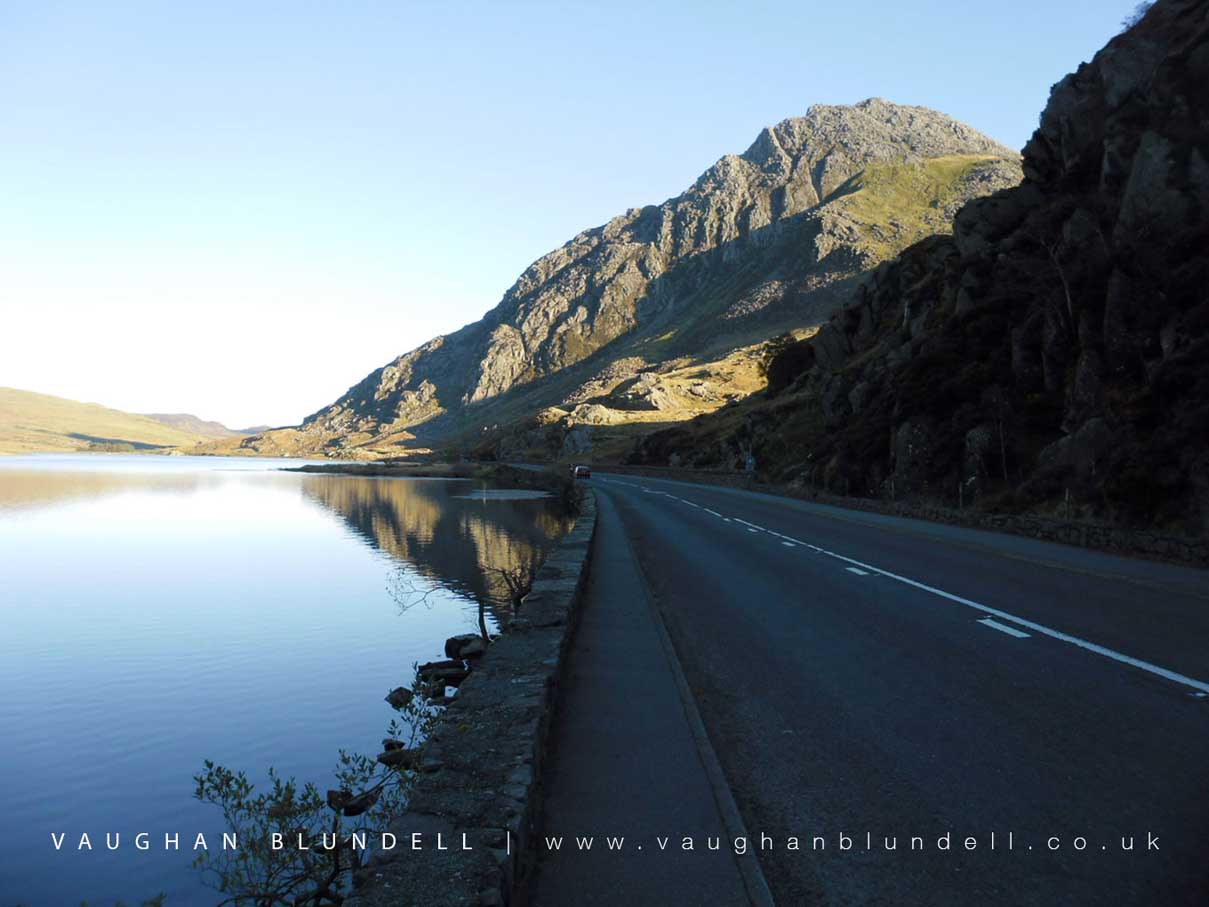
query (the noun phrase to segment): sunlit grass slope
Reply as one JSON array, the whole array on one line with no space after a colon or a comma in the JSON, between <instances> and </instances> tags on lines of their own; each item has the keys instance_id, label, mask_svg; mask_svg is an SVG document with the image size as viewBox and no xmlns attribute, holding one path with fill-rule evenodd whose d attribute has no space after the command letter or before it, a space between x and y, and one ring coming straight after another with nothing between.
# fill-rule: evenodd
<instances>
[{"instance_id":1,"label":"sunlit grass slope","mask_svg":"<svg viewBox=\"0 0 1209 907\"><path fill-rule=\"evenodd\" d=\"M100 406L22 390L0 387L0 454L62 451L126 451L176 447L191 447L199 441L200 437L145 417Z\"/></svg>"}]
</instances>

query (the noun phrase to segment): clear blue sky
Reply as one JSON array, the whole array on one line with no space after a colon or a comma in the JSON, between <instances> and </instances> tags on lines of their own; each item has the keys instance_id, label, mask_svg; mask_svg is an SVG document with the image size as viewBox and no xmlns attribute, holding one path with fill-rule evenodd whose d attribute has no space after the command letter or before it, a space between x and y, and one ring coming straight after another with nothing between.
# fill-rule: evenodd
<instances>
[{"instance_id":1,"label":"clear blue sky","mask_svg":"<svg viewBox=\"0 0 1209 907\"><path fill-rule=\"evenodd\" d=\"M185 410L233 424L295 422L395 355L483 315L531 260L619 212L678 194L723 153L742 152L762 127L821 103L852 103L870 96L940 109L1017 148L1029 137L1052 84L1112 37L1133 1L981 3L860 1L759 3L446 3L4 2L0 2L0 296L6 314L0 340L0 383L136 410Z\"/></svg>"}]
</instances>

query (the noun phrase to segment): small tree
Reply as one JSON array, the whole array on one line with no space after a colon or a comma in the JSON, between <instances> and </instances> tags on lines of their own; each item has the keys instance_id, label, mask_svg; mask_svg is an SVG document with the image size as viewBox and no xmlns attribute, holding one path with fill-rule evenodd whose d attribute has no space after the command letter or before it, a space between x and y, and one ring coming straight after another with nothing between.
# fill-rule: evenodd
<instances>
[{"instance_id":1,"label":"small tree","mask_svg":"<svg viewBox=\"0 0 1209 907\"><path fill-rule=\"evenodd\" d=\"M508 601L512 616L520 609L521 602L531 589L539 566L537 551L532 551L528 560L512 568L504 567L494 568L494 586L502 592ZM480 631L484 639L488 638L485 616L484 605L480 601L479 612Z\"/></svg>"},{"instance_id":2,"label":"small tree","mask_svg":"<svg viewBox=\"0 0 1209 907\"><path fill-rule=\"evenodd\" d=\"M244 771L234 771L206 759L203 772L195 776L195 798L220 807L228 829L237 835L238 848L200 852L193 864L205 874L206 881L226 896L217 907L340 907L351 886L351 873L363 864L365 851L353 846L352 834L382 831L404 811L414 777L414 759L388 758L392 752L412 753L430 729L440 709L419 696L391 694L390 700L400 715L388 725L388 750L378 759L341 750L336 773L339 787L322 795L313 783L280 778L270 767L268 789L257 791ZM274 848L272 834L282 834L282 847ZM309 849L298 848L300 838ZM411 689L419 689L418 677Z\"/></svg>"}]
</instances>

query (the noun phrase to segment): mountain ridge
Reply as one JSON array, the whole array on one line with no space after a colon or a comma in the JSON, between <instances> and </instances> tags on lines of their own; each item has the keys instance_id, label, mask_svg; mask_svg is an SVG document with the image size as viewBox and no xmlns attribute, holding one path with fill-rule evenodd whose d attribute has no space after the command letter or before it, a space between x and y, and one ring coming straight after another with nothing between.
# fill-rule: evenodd
<instances>
[{"instance_id":1,"label":"mountain ridge","mask_svg":"<svg viewBox=\"0 0 1209 907\"><path fill-rule=\"evenodd\" d=\"M529 265L484 318L421 345L370 373L333 403L310 414L298 429L270 432L238 443L244 453L314 453L352 457L384 456L475 437L502 424L532 419L561 420L568 431L578 424L563 404L618 361L639 360L642 364L619 377L626 382L666 361L687 357L708 363L765 342L778 333L823 322L851 286L853 278L916 239L946 227L950 210L937 198L913 208L909 223L881 210L867 223L848 199L870 191L852 182L871 168L897 165L917 176L941 159L953 160L943 192L962 199L1019 181L1019 154L943 114L873 98L852 106L820 105L764 129L742 154L724 155L682 193L658 205L630 209L602 225L585 230ZM921 178L912 198L935 187Z\"/></svg>"},{"instance_id":2,"label":"mountain ridge","mask_svg":"<svg viewBox=\"0 0 1209 907\"><path fill-rule=\"evenodd\" d=\"M728 411L649 435L632 454L634 463L732 468L753 454L764 477L808 490L1003 512L1024 512L1202 535L1209 531L1209 382L1204 365L1209 344L1209 112L1209 6L1193 0L1160 0L1135 23L1053 88L1037 130L1023 152L1024 183L969 202L956 214L953 234L925 239L877 268L814 337L789 344L770 362L768 390Z\"/></svg>"}]
</instances>

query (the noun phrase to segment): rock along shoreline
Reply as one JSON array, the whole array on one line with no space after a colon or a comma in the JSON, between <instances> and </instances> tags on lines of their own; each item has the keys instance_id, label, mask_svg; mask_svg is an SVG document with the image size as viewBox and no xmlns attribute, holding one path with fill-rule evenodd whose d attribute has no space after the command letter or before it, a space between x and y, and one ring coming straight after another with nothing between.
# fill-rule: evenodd
<instances>
[{"instance_id":1,"label":"rock along shoreline","mask_svg":"<svg viewBox=\"0 0 1209 907\"><path fill-rule=\"evenodd\" d=\"M592 490L587 488L575 524L542 565L507 634L493 643L461 686L420 750L416 783L406 813L386 830L404 838L421 833L425 839L457 842L457 846L406 853L375 848L354 878L354 893L345 901L346 907L399 907L404 904L501 905L523 902L533 868L540 817L542 771L553 711L590 564L597 506Z\"/></svg>"}]
</instances>

